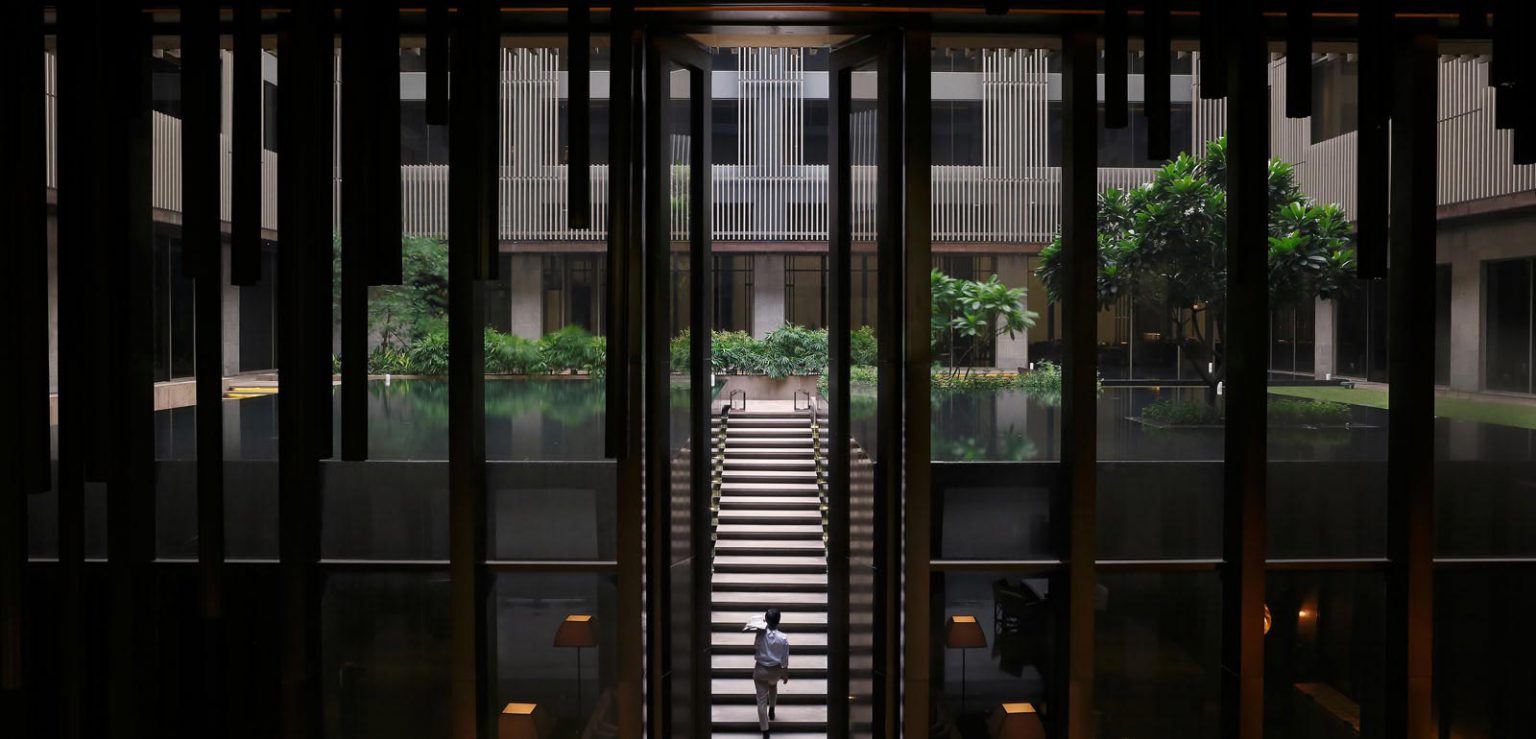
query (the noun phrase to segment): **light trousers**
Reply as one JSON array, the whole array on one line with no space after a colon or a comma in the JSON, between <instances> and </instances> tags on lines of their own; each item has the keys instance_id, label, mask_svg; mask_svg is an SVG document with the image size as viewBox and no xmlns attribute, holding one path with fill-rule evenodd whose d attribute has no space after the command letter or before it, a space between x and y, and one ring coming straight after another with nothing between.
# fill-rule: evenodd
<instances>
[{"instance_id":1,"label":"light trousers","mask_svg":"<svg viewBox=\"0 0 1536 739\"><path fill-rule=\"evenodd\" d=\"M760 726L760 730L765 732L769 730L769 723L768 714L770 709L776 706L779 683L786 673L785 668L757 665L754 669L752 675L755 686L756 703Z\"/></svg>"}]
</instances>

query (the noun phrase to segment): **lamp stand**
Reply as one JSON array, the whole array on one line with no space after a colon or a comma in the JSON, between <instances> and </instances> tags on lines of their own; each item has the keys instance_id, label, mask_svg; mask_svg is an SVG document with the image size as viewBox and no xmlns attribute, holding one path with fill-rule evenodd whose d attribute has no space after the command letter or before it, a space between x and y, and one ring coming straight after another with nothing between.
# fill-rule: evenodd
<instances>
[{"instance_id":1,"label":"lamp stand","mask_svg":"<svg viewBox=\"0 0 1536 739\"><path fill-rule=\"evenodd\" d=\"M582 648L578 647L576 649L578 674L577 681L577 690L578 706L577 717L578 721L584 721L582 689L582 669L581 656Z\"/></svg>"},{"instance_id":2,"label":"lamp stand","mask_svg":"<svg viewBox=\"0 0 1536 739\"><path fill-rule=\"evenodd\" d=\"M963 714L966 708L966 700L967 696L966 691L966 658L967 648L961 648L962 658L962 700L960 708L960 712Z\"/></svg>"}]
</instances>

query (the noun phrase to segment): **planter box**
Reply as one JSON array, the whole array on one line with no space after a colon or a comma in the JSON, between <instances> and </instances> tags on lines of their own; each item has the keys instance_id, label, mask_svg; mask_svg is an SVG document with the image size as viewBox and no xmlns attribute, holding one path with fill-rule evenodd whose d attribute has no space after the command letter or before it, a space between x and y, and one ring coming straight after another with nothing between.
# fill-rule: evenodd
<instances>
[{"instance_id":1,"label":"planter box","mask_svg":"<svg viewBox=\"0 0 1536 739\"><path fill-rule=\"evenodd\" d=\"M782 378L774 378L762 375L717 375L716 380L717 384L723 385L718 396L722 399L728 398L733 391L743 391L748 401L757 400L793 400L797 391L819 396L817 387L819 375L795 375Z\"/></svg>"}]
</instances>

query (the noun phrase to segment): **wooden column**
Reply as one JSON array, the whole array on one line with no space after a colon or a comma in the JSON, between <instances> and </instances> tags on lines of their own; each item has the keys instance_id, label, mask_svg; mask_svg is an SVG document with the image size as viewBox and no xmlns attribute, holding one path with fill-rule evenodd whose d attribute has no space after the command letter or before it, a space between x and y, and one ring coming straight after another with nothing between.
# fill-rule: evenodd
<instances>
[{"instance_id":1,"label":"wooden column","mask_svg":"<svg viewBox=\"0 0 1536 739\"><path fill-rule=\"evenodd\" d=\"M1423 328L1434 324L1434 303L1423 296L1434 295L1436 238L1438 41L1432 25L1406 29L1395 45L1393 80L1394 110L1391 151L1391 200L1388 350L1389 354L1388 491L1388 556L1385 682L1386 715L1383 736L1426 739L1438 736L1433 720L1432 661L1434 600L1433 593L1435 458L1434 431L1434 336Z\"/></svg>"},{"instance_id":2,"label":"wooden column","mask_svg":"<svg viewBox=\"0 0 1536 739\"><path fill-rule=\"evenodd\" d=\"M1052 590L1066 596L1052 599L1056 604L1057 652L1063 656L1049 686L1050 716L1056 735L1073 739L1091 739L1094 735L1096 542L1097 400L1097 168L1096 39L1092 28L1078 28L1065 34L1062 83L1063 109L1062 227L1061 236L1066 292L1063 308L1062 478L1052 510L1057 550L1066 565Z\"/></svg>"},{"instance_id":3,"label":"wooden column","mask_svg":"<svg viewBox=\"0 0 1536 739\"><path fill-rule=\"evenodd\" d=\"M1229 7L1227 198L1227 315L1225 341L1226 424L1225 429L1222 666L1222 734L1231 738L1260 739L1263 729L1264 601L1265 597L1267 420L1268 298L1267 275L1269 120L1268 55L1260 10L1256 7Z\"/></svg>"}]
</instances>

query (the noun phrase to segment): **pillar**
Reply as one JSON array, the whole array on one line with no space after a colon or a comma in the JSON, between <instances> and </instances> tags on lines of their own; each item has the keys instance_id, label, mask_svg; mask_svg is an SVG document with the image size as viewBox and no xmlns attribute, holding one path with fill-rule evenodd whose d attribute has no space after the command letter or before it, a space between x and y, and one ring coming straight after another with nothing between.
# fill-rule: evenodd
<instances>
[{"instance_id":1,"label":"pillar","mask_svg":"<svg viewBox=\"0 0 1536 739\"><path fill-rule=\"evenodd\" d=\"M221 247L222 261L220 282L222 293L222 375L227 377L240 373L240 293L241 287L231 284L231 246L229 240L224 240Z\"/></svg>"},{"instance_id":2,"label":"pillar","mask_svg":"<svg viewBox=\"0 0 1536 739\"><path fill-rule=\"evenodd\" d=\"M1336 337L1335 320L1336 314L1334 301L1317 298L1315 302L1314 325L1314 375L1316 379L1324 379L1336 373L1336 356L1335 349Z\"/></svg>"},{"instance_id":3,"label":"pillar","mask_svg":"<svg viewBox=\"0 0 1536 739\"><path fill-rule=\"evenodd\" d=\"M543 314L542 255L532 254L512 254L510 260L510 325L512 334L523 338L538 339L543 335L544 318Z\"/></svg>"},{"instance_id":4,"label":"pillar","mask_svg":"<svg viewBox=\"0 0 1536 739\"><path fill-rule=\"evenodd\" d=\"M1005 333L996 338L994 365L999 368L1006 369L1027 368L1029 361L1029 330L1025 329L1011 337ZM1012 288L1028 287L1028 258L1021 254L998 255L996 260L997 274L1001 282ZM1039 316L1036 321L1044 321L1046 316Z\"/></svg>"},{"instance_id":5,"label":"pillar","mask_svg":"<svg viewBox=\"0 0 1536 739\"><path fill-rule=\"evenodd\" d=\"M785 324L785 256L781 254L755 254L753 258L753 290L752 335L761 340L769 333Z\"/></svg>"},{"instance_id":6,"label":"pillar","mask_svg":"<svg viewBox=\"0 0 1536 739\"><path fill-rule=\"evenodd\" d=\"M1482 271L1478 253L1468 247L1467 231L1441 229L1441 254L1448 252L1451 265L1451 279L1450 386L1453 390L1475 392L1481 390L1484 322L1481 315L1482 297Z\"/></svg>"}]
</instances>

